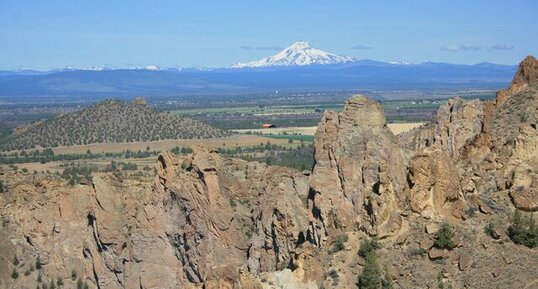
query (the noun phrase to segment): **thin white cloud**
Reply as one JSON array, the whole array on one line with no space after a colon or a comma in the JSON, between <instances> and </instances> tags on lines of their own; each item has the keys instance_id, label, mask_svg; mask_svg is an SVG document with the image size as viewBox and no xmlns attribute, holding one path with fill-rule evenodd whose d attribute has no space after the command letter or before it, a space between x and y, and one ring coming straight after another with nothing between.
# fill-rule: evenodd
<instances>
[{"instance_id":1,"label":"thin white cloud","mask_svg":"<svg viewBox=\"0 0 538 289\"><path fill-rule=\"evenodd\" d=\"M257 50L261 51L270 50L275 51L282 50L282 48L277 46L248 46L244 45L246 46L241 46L242 49L247 50Z\"/></svg>"},{"instance_id":2,"label":"thin white cloud","mask_svg":"<svg viewBox=\"0 0 538 289\"><path fill-rule=\"evenodd\" d=\"M359 50L363 50L372 49L373 47L363 45L359 44L359 45L352 46L351 49Z\"/></svg>"},{"instance_id":3,"label":"thin white cloud","mask_svg":"<svg viewBox=\"0 0 538 289\"><path fill-rule=\"evenodd\" d=\"M478 51L482 49L482 47L481 46L477 46L459 45L452 45L450 46L446 46L441 48L442 50L447 51L457 52L464 51Z\"/></svg>"},{"instance_id":4,"label":"thin white cloud","mask_svg":"<svg viewBox=\"0 0 538 289\"><path fill-rule=\"evenodd\" d=\"M514 45L506 44L495 44L497 45L492 45L490 48L490 50L500 50L504 51L508 50L512 50L516 47Z\"/></svg>"}]
</instances>

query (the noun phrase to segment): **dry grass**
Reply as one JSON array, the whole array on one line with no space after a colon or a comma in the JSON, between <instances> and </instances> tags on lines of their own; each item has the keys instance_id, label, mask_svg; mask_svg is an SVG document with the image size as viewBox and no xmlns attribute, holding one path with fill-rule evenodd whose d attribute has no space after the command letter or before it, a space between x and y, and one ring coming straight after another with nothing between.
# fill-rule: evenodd
<instances>
[{"instance_id":1,"label":"dry grass","mask_svg":"<svg viewBox=\"0 0 538 289\"><path fill-rule=\"evenodd\" d=\"M94 153L121 152L124 150L133 150L131 151L145 150L149 146L151 150L162 151L169 150L177 146L182 147L191 147L195 145L202 145L209 148L230 147L234 147L239 146L244 147L258 145L261 143L265 143L268 141L274 144L282 145L287 144L287 139L273 139L257 135L233 135L229 137L210 139L188 139L168 140L141 142L119 143L92 144L52 148L55 154L77 154L86 153L87 149Z\"/></svg>"},{"instance_id":2,"label":"dry grass","mask_svg":"<svg viewBox=\"0 0 538 289\"><path fill-rule=\"evenodd\" d=\"M396 135L401 133L406 132L410 130L420 126L424 124L423 122L418 122L420 123L392 123L388 124L389 129Z\"/></svg>"},{"instance_id":3,"label":"dry grass","mask_svg":"<svg viewBox=\"0 0 538 289\"><path fill-rule=\"evenodd\" d=\"M64 163L66 162L49 162L44 164L40 163L27 163L17 164L16 166L21 169L26 169L30 172L37 171L39 172L44 171L49 171L53 172L60 171L60 172L64 169L59 166L59 165ZM1 166L7 167L7 165L3 165Z\"/></svg>"},{"instance_id":4,"label":"dry grass","mask_svg":"<svg viewBox=\"0 0 538 289\"><path fill-rule=\"evenodd\" d=\"M140 150L144 151L149 146L150 150L161 151L168 151L177 146L182 147L191 147L195 145L202 145L209 148L232 148L237 146L244 147L254 146L268 142L284 146L295 146L298 144L290 145L287 139L277 139L265 137L257 135L233 135L228 137L212 139L190 139L168 140L142 142L120 143L92 144L52 148L55 154L84 154L89 150L93 153L114 153L121 152L125 150L139 151ZM66 161L56 161L58 162L36 163L22 163L17 165L20 169L24 168L31 172L36 171L49 171L53 172L57 171L61 172L64 168L59 165L66 164ZM151 157L134 159L114 158L114 160L138 164L140 170L140 168L146 165L153 167L156 161L156 157L152 156ZM102 166L110 164L110 160L80 160L73 162L92 164Z\"/></svg>"},{"instance_id":5,"label":"dry grass","mask_svg":"<svg viewBox=\"0 0 538 289\"><path fill-rule=\"evenodd\" d=\"M234 130L240 133L244 133L249 131L253 133L272 134L276 135L285 133L290 134L313 135L315 134L317 128L315 125L310 127L288 127L284 128L262 129L248 129ZM392 123L388 124L389 129L395 134L399 134L420 126L424 123L421 122L419 123Z\"/></svg>"}]
</instances>

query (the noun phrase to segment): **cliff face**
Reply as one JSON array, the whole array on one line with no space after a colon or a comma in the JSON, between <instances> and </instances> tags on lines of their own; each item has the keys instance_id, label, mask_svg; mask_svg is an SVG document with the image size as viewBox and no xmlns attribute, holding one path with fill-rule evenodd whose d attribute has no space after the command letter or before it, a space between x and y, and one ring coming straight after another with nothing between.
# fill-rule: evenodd
<instances>
[{"instance_id":1,"label":"cliff face","mask_svg":"<svg viewBox=\"0 0 538 289\"><path fill-rule=\"evenodd\" d=\"M464 154L460 161L461 165L467 169L467 178L472 178L471 173L481 177L473 183L478 192L488 190L508 191L514 205L519 209L526 211L538 211L538 197L536 186L538 164L536 150L538 143L537 133L538 113L538 60L530 56L522 61L511 85L508 89L499 92L495 100L485 103L485 109L483 129L464 149Z\"/></svg>"},{"instance_id":2,"label":"cliff face","mask_svg":"<svg viewBox=\"0 0 538 289\"><path fill-rule=\"evenodd\" d=\"M435 287L441 282L454 288L529 288L536 283L538 251L511 243L506 233L514 207L529 212L538 212L538 101L537 60L530 57L524 60L510 88L490 102L451 100L440 108L437 116L422 127L395 137L387 128L382 108L378 103L363 96L350 97L341 113L327 112L319 124L315 139L315 165L309 177L290 169L223 157L215 151L196 146L191 154L180 157L163 152L156 161L157 173L154 179L127 179L111 174L96 174L90 183L72 186L53 176L36 176L3 166L0 173L7 189L0 197L1 216L0 247L0 288L35 287L38 278L48 283L61 278L67 287L77 286L78 278L93 288L235 288L277 289L353 288L366 261L356 253L365 238L378 237L382 247L377 253L383 272L396 288ZM444 221L452 224L456 248L450 252L433 248L434 233ZM494 233L486 235L483 228L490 223ZM13 269L25 276L12 278Z\"/></svg>"},{"instance_id":3,"label":"cliff face","mask_svg":"<svg viewBox=\"0 0 538 289\"><path fill-rule=\"evenodd\" d=\"M218 153L197 147L192 154L183 159L175 159L169 155L161 155L159 180L155 186L153 198L164 204L164 212L169 223L164 226L170 229L166 234L176 249L176 254L183 262L187 280L194 283L202 283L212 266L228 264L247 269L251 272L274 271L287 265L290 259L290 253L297 244L304 241L304 236L308 223L304 202L307 194L307 178L301 174L279 167L270 167L257 163L223 160Z\"/></svg>"},{"instance_id":4,"label":"cliff face","mask_svg":"<svg viewBox=\"0 0 538 289\"><path fill-rule=\"evenodd\" d=\"M477 100L467 101L456 99L451 100L440 108L434 120L421 128L400 136L400 142L408 155L415 156L411 158L410 174L413 175L413 160L424 151L434 151L450 156L449 160L435 162L436 164L447 163L454 163L455 167L442 175L449 176L451 180L459 180L461 191L460 199L478 199L483 192L499 191L508 192L515 206L526 211L537 211L537 197L535 188L536 180L536 141L538 114L538 60L531 56L522 61L510 87L499 92L495 101L481 102ZM453 197L459 190L455 184L450 188L442 189ZM442 182L443 178L437 176L432 178Z\"/></svg>"},{"instance_id":5,"label":"cliff face","mask_svg":"<svg viewBox=\"0 0 538 289\"><path fill-rule=\"evenodd\" d=\"M183 286L201 286L207 280L236 268L244 268L245 272L257 273L285 268L290 260L292 250L304 240L308 222L306 211L307 179L304 175L282 167L269 167L260 163L221 159L218 153L197 147L191 155L177 158L166 153L159 156L158 174L153 182L119 179L110 174L93 177L92 184L70 187L62 180L10 183L13 189L8 198L2 198L2 218L9 221L2 233L2 247L28 264L40 258L44 264L42 274L48 278L70 275L72 270L99 288L176 288ZM4 285L10 284L9 272L2 272ZM249 273L241 274L248 279ZM22 176L11 176L15 179Z\"/></svg>"},{"instance_id":6,"label":"cliff face","mask_svg":"<svg viewBox=\"0 0 538 289\"><path fill-rule=\"evenodd\" d=\"M387 127L382 107L377 103L363 96L354 96L347 101L342 113L329 112L324 115L317 129L315 140L315 164L310 180L309 210L313 221L310 232L312 240L317 244L322 244L324 235L331 234L331 230L344 231L363 229L372 234L388 235L397 231L401 221L397 211L399 201L405 192L407 186L403 156L400 151L397 140Z\"/></svg>"}]
</instances>

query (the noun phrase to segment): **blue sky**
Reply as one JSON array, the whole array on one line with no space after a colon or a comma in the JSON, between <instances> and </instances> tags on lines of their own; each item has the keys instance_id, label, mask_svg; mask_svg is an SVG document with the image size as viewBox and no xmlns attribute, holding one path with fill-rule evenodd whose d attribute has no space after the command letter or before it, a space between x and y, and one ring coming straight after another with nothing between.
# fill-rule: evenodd
<instances>
[{"instance_id":1,"label":"blue sky","mask_svg":"<svg viewBox=\"0 0 538 289\"><path fill-rule=\"evenodd\" d=\"M244 1L235 0L221 1L153 1L145 0L135 1L101 0L83 1L48 1L0 0L0 69L80 67L99 66L119 67L152 65L190 67L218 67L253 60L270 55L296 41L308 41L315 47L335 53L359 58L385 61L473 63L484 62L515 64L525 56L538 53L538 1L453 0L449 1L356 1L339 0L335 1L298 0Z\"/></svg>"}]
</instances>

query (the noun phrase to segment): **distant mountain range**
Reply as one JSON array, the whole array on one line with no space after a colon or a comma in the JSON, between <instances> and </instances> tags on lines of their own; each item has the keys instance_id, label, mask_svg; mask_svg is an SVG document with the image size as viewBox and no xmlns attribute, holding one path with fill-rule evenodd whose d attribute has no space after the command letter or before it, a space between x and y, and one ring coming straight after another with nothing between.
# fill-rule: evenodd
<instances>
[{"instance_id":1,"label":"distant mountain range","mask_svg":"<svg viewBox=\"0 0 538 289\"><path fill-rule=\"evenodd\" d=\"M189 94L229 94L278 91L354 90L377 89L391 90L406 89L463 89L468 88L497 89L506 87L517 69L516 65L502 65L490 63L481 63L473 65L466 65L428 62L419 64L413 64L402 62L384 62L369 60L357 60L351 57L338 55L314 48L305 42L298 42L273 56L249 63L241 63L225 68L160 68L156 66L136 67L127 69L93 68L77 69L69 68L44 72L31 70L9 71L0 71L0 98L41 97L61 96L72 97L129 97L141 95L149 97L156 96L162 97Z\"/></svg>"}]
</instances>

